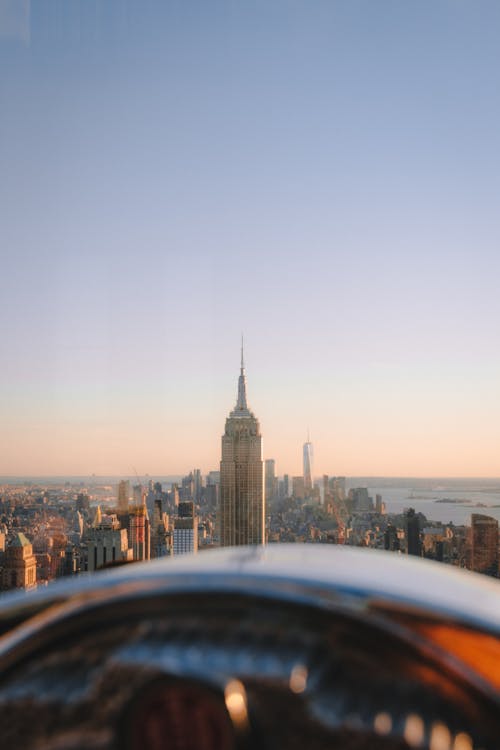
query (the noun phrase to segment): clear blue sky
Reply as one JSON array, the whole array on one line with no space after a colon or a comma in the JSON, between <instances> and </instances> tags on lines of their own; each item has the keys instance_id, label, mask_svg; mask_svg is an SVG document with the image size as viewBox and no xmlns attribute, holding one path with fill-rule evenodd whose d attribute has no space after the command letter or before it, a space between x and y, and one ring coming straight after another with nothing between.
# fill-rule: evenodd
<instances>
[{"instance_id":1,"label":"clear blue sky","mask_svg":"<svg viewBox=\"0 0 500 750\"><path fill-rule=\"evenodd\" d=\"M249 400L261 422L266 457L276 457L278 471L300 472L301 446L310 427L318 472L375 475L500 475L500 4L494 0L352 1L156 2L152 1L0 1L0 415L0 473L132 473L180 473L195 465L207 470L217 467L224 421L236 398L240 331L245 331Z\"/></svg>"}]
</instances>

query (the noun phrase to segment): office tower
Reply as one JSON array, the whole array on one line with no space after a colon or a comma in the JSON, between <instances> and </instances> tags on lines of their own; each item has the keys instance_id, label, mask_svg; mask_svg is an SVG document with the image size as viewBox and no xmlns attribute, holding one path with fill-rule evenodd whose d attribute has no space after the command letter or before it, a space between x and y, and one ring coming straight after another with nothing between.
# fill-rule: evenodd
<instances>
[{"instance_id":1,"label":"office tower","mask_svg":"<svg viewBox=\"0 0 500 750\"><path fill-rule=\"evenodd\" d=\"M130 482L124 480L119 482L118 486L117 495L117 505L118 513L123 514L128 513L129 500L130 494Z\"/></svg>"},{"instance_id":2,"label":"office tower","mask_svg":"<svg viewBox=\"0 0 500 750\"><path fill-rule=\"evenodd\" d=\"M385 550L392 551L400 551L400 545L396 527L393 524L389 523L384 533L384 546Z\"/></svg>"},{"instance_id":3,"label":"office tower","mask_svg":"<svg viewBox=\"0 0 500 750\"><path fill-rule=\"evenodd\" d=\"M407 543L407 551L409 555L420 556L422 555L422 547L420 535L420 524L418 516L413 508L409 508L405 515L406 517Z\"/></svg>"},{"instance_id":4,"label":"office tower","mask_svg":"<svg viewBox=\"0 0 500 750\"><path fill-rule=\"evenodd\" d=\"M218 509L220 500L220 471L210 471L206 478L205 497L206 506L213 510Z\"/></svg>"},{"instance_id":5,"label":"office tower","mask_svg":"<svg viewBox=\"0 0 500 750\"><path fill-rule=\"evenodd\" d=\"M87 549L87 570L92 572L115 562L132 560L132 550L128 548L128 539L127 530L120 528L120 523L116 515L108 515L100 514L86 533Z\"/></svg>"},{"instance_id":6,"label":"office tower","mask_svg":"<svg viewBox=\"0 0 500 750\"><path fill-rule=\"evenodd\" d=\"M203 489L202 477L200 469L193 469L192 476L193 474L194 488L194 501L196 504L200 503L202 496L202 487Z\"/></svg>"},{"instance_id":7,"label":"office tower","mask_svg":"<svg viewBox=\"0 0 500 750\"><path fill-rule=\"evenodd\" d=\"M169 502L172 508L176 509L178 507L180 499L179 494L179 490L178 485L174 483L171 486L171 490L168 495Z\"/></svg>"},{"instance_id":8,"label":"office tower","mask_svg":"<svg viewBox=\"0 0 500 750\"><path fill-rule=\"evenodd\" d=\"M195 492L195 483L193 474L192 472L182 479L181 487L180 492L180 499L183 501L193 501Z\"/></svg>"},{"instance_id":9,"label":"office tower","mask_svg":"<svg viewBox=\"0 0 500 750\"><path fill-rule=\"evenodd\" d=\"M376 498L375 509L378 514L382 514L382 508L383 504L382 499L382 495L378 494L376 494Z\"/></svg>"},{"instance_id":10,"label":"office tower","mask_svg":"<svg viewBox=\"0 0 500 750\"><path fill-rule=\"evenodd\" d=\"M329 484L329 479L328 475L324 474L323 476L322 491L322 501L324 506L326 507L327 506L330 499Z\"/></svg>"},{"instance_id":11,"label":"office tower","mask_svg":"<svg viewBox=\"0 0 500 750\"><path fill-rule=\"evenodd\" d=\"M333 477L329 480L329 484L330 490L336 499L341 500L346 500L346 478L341 476L339 477Z\"/></svg>"},{"instance_id":12,"label":"office tower","mask_svg":"<svg viewBox=\"0 0 500 750\"><path fill-rule=\"evenodd\" d=\"M132 506L129 515L129 543L132 549L132 556L134 561L146 560L150 559L150 524L146 506L147 505L141 504Z\"/></svg>"},{"instance_id":13,"label":"office tower","mask_svg":"<svg viewBox=\"0 0 500 750\"><path fill-rule=\"evenodd\" d=\"M275 459L267 459L265 462L265 494L266 502L270 502L271 500L275 499L276 492Z\"/></svg>"},{"instance_id":14,"label":"office tower","mask_svg":"<svg viewBox=\"0 0 500 750\"><path fill-rule=\"evenodd\" d=\"M304 476L296 476L292 478L292 495L294 499L300 500L304 500L306 495L305 488Z\"/></svg>"},{"instance_id":15,"label":"office tower","mask_svg":"<svg viewBox=\"0 0 500 750\"><path fill-rule=\"evenodd\" d=\"M308 437L308 441L303 445L303 476L304 480L305 496L308 497L312 494L313 484L313 446Z\"/></svg>"},{"instance_id":16,"label":"office tower","mask_svg":"<svg viewBox=\"0 0 500 750\"><path fill-rule=\"evenodd\" d=\"M36 587L37 583L37 569L36 558L33 552L33 548L31 543L24 534L20 532L16 533L12 542L7 547L4 554L4 561L2 575L2 589L13 589L18 588L31 589Z\"/></svg>"},{"instance_id":17,"label":"office tower","mask_svg":"<svg viewBox=\"0 0 500 750\"><path fill-rule=\"evenodd\" d=\"M73 515L73 524L72 533L75 539L75 542L79 542L83 536L84 528L84 523L82 515L79 511L75 511Z\"/></svg>"},{"instance_id":18,"label":"office tower","mask_svg":"<svg viewBox=\"0 0 500 750\"><path fill-rule=\"evenodd\" d=\"M143 504L144 496L143 488L141 484L133 485L133 505L139 506Z\"/></svg>"},{"instance_id":19,"label":"office tower","mask_svg":"<svg viewBox=\"0 0 500 750\"><path fill-rule=\"evenodd\" d=\"M221 486L220 492L219 529L221 546L256 544L265 544L265 517L264 472L262 454L262 439L258 420L247 406L246 379L242 347L237 403L225 422L225 432L222 438L222 459L220 465Z\"/></svg>"},{"instance_id":20,"label":"office tower","mask_svg":"<svg viewBox=\"0 0 500 750\"><path fill-rule=\"evenodd\" d=\"M290 478L288 474L283 475L284 498L289 498L291 495L291 487Z\"/></svg>"},{"instance_id":21,"label":"office tower","mask_svg":"<svg viewBox=\"0 0 500 750\"><path fill-rule=\"evenodd\" d=\"M184 501L179 503L178 513L178 517L174 519L173 544L174 556L188 554L196 554L198 551L198 519L195 515L194 510L194 503L191 501Z\"/></svg>"},{"instance_id":22,"label":"office tower","mask_svg":"<svg viewBox=\"0 0 500 750\"><path fill-rule=\"evenodd\" d=\"M154 502L154 507L151 525L151 558L157 558L169 555L171 550L171 535L169 531L169 518L167 514L163 512L162 505L162 492L160 491Z\"/></svg>"},{"instance_id":23,"label":"office tower","mask_svg":"<svg viewBox=\"0 0 500 750\"><path fill-rule=\"evenodd\" d=\"M145 503L147 508L149 520L153 518L155 505L155 501L157 497L157 493L155 489L154 490L154 485L152 481L149 482L148 490L145 497Z\"/></svg>"},{"instance_id":24,"label":"office tower","mask_svg":"<svg viewBox=\"0 0 500 750\"><path fill-rule=\"evenodd\" d=\"M471 556L471 570L492 576L498 576L499 566L498 543L499 545L499 525L497 519L481 514L472 514L471 519L471 532L470 536Z\"/></svg>"},{"instance_id":25,"label":"office tower","mask_svg":"<svg viewBox=\"0 0 500 750\"><path fill-rule=\"evenodd\" d=\"M369 497L367 488L354 488L349 491L349 498L351 502L351 507L354 512L370 512L374 510L372 497Z\"/></svg>"}]
</instances>

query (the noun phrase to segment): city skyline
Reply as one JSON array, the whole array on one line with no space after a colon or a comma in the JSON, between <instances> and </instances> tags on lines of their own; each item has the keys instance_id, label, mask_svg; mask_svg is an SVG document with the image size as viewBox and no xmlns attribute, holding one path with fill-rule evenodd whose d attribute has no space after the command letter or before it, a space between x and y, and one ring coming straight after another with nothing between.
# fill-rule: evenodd
<instances>
[{"instance_id":1,"label":"city skyline","mask_svg":"<svg viewBox=\"0 0 500 750\"><path fill-rule=\"evenodd\" d=\"M381 2L255 3L179 4L93 1L94 17L80 13L81 3L26 2L14 14L12 2L0 5L0 190L1 206L0 476L85 475L182 474L195 464L205 472L218 466L221 418L227 413L237 341L243 328L252 376L252 397L265 435L264 458L275 458L277 473L301 474L303 437L309 425L314 442L316 472L351 476L500 477L500 298L499 294L500 94L498 89L500 6L496 2L420 4Z\"/></svg>"}]
</instances>

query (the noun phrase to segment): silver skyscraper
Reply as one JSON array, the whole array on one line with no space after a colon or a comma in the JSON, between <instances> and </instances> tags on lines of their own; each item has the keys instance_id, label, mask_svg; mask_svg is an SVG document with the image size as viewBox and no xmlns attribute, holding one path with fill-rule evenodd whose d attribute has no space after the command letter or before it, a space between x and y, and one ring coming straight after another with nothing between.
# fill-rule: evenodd
<instances>
[{"instance_id":1,"label":"silver skyscraper","mask_svg":"<svg viewBox=\"0 0 500 750\"><path fill-rule=\"evenodd\" d=\"M221 546L265 544L265 518L264 473L262 453L262 439L258 420L248 407L246 393L246 380L242 344L241 357L241 367L238 385L238 394L236 406L226 420L225 432L222 438L222 459L220 465L220 498L219 529Z\"/></svg>"},{"instance_id":2,"label":"silver skyscraper","mask_svg":"<svg viewBox=\"0 0 500 750\"><path fill-rule=\"evenodd\" d=\"M313 446L308 436L307 442L303 446L303 466L304 488L307 496L310 496L313 486Z\"/></svg>"}]
</instances>

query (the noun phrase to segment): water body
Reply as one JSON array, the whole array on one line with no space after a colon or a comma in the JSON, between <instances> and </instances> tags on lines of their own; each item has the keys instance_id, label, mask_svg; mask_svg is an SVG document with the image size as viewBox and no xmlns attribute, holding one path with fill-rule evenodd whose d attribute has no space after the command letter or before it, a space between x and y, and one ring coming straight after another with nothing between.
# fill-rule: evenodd
<instances>
[{"instance_id":1,"label":"water body","mask_svg":"<svg viewBox=\"0 0 500 750\"><path fill-rule=\"evenodd\" d=\"M500 479L424 479L366 478L350 478L347 483L348 487L367 487L374 500L376 494L381 494L388 513L401 513L411 506L418 512L422 512L429 520L445 523L452 522L457 525L470 525L471 513L481 513L500 520Z\"/></svg>"}]
</instances>

